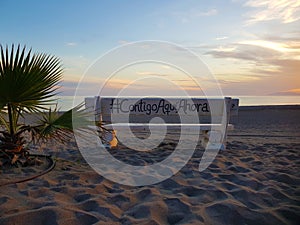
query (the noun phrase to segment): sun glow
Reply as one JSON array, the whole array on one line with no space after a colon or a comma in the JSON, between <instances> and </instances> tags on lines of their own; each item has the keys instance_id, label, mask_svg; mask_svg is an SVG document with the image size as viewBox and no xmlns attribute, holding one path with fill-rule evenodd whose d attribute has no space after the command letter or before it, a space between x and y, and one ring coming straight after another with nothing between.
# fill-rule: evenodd
<instances>
[{"instance_id":1,"label":"sun glow","mask_svg":"<svg viewBox=\"0 0 300 225\"><path fill-rule=\"evenodd\" d=\"M300 54L300 49L295 48L291 48L291 46L285 43L281 43L268 41L262 40L250 40L248 41L242 41L238 43L241 44L251 45L267 48L280 52L285 53L299 52Z\"/></svg>"}]
</instances>

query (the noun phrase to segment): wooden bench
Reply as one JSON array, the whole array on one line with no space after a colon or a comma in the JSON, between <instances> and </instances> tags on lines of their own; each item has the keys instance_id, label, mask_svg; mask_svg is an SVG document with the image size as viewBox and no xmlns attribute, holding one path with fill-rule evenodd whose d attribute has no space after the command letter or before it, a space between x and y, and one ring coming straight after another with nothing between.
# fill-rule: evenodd
<instances>
[{"instance_id":1,"label":"wooden bench","mask_svg":"<svg viewBox=\"0 0 300 225\"><path fill-rule=\"evenodd\" d=\"M127 127L143 130L148 129L150 124L152 129L156 127L160 129L161 126L166 126L170 129L178 129L183 128L193 130L199 130L202 135L201 143L205 147L209 146L214 148L225 149L226 145L227 131L234 128L233 124L234 118L238 113L239 100L227 97L223 98L175 98L171 97L161 98L153 98L149 97L145 98L119 97L115 98L98 96L85 98L85 106L87 111L93 112L94 121L100 122L101 126L107 130L120 130Z\"/></svg>"}]
</instances>

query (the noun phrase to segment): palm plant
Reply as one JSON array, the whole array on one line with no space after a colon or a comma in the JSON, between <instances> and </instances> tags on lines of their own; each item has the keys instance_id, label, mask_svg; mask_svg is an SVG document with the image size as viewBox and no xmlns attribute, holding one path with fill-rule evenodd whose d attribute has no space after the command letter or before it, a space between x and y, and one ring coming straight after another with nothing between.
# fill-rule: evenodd
<instances>
[{"instance_id":1,"label":"palm plant","mask_svg":"<svg viewBox=\"0 0 300 225\"><path fill-rule=\"evenodd\" d=\"M28 159L28 150L26 146L32 141L48 139L53 137L60 141L65 141L70 135L73 129L72 122L72 114L80 116L84 115L80 112L80 106L70 110L61 115L56 110L52 111L51 109L46 113L44 112L50 104L53 104L53 99L62 76L63 69L59 59L53 56L45 54L32 54L31 50L27 51L25 47L21 48L19 44L15 51L13 44L10 51L8 47L4 48L0 45L1 56L0 61L0 157L5 158L6 162L17 163L21 157ZM24 113L34 113L39 115L39 121L32 125L19 122ZM31 138L29 142L26 134L31 134ZM79 112L74 114L74 111Z\"/></svg>"}]
</instances>

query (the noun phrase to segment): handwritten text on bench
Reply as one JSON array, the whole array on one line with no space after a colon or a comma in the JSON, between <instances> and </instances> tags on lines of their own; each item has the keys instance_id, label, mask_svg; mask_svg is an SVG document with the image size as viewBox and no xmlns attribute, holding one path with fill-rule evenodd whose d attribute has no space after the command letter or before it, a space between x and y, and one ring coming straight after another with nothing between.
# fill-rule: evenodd
<instances>
[{"instance_id":1,"label":"handwritten text on bench","mask_svg":"<svg viewBox=\"0 0 300 225\"><path fill-rule=\"evenodd\" d=\"M157 101L149 103L142 99L141 99L134 103L128 102L128 99L112 99L110 106L111 113L143 113L143 111L146 115L157 114L159 113L168 115L171 113L177 113L181 111L186 114L190 111L191 112L209 112L209 106L207 102L201 103L195 103L190 100L186 99L181 99L172 104L168 101L164 99L158 99Z\"/></svg>"}]
</instances>

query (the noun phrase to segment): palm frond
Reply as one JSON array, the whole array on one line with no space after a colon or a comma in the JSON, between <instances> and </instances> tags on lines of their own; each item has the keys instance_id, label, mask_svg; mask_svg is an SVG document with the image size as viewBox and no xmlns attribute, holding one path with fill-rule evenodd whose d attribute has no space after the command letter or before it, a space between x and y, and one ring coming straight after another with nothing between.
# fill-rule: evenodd
<instances>
[{"instance_id":1,"label":"palm frond","mask_svg":"<svg viewBox=\"0 0 300 225\"><path fill-rule=\"evenodd\" d=\"M24 111L37 111L45 108L44 106L50 103L50 98L54 96L58 84L61 78L62 72L61 64L58 58L50 55L42 54L32 54L30 49L26 54L26 46L22 50L19 44L15 52L14 45L12 45L10 55L8 47L6 47L6 52L1 45L0 79L0 105L10 103L15 107Z\"/></svg>"},{"instance_id":2,"label":"palm frond","mask_svg":"<svg viewBox=\"0 0 300 225\"><path fill-rule=\"evenodd\" d=\"M38 139L42 140L53 139L61 142L65 142L69 140L72 136L74 129L88 129L88 125L92 125L90 121L86 119L88 115L86 111L82 110L83 104L81 104L65 112L59 112L56 107L54 110L50 109L47 113L44 113L42 117L38 123L35 127L35 131L38 135Z\"/></svg>"},{"instance_id":3,"label":"palm frond","mask_svg":"<svg viewBox=\"0 0 300 225\"><path fill-rule=\"evenodd\" d=\"M37 53L33 54L31 52L31 48L28 52L25 47L21 48L19 44L16 50L12 44L10 51L7 45L5 49L0 45L0 113L7 112L8 114L8 121L4 120L2 115L0 121L4 124L12 137L17 131L18 121L20 115L25 112L38 112L46 108L46 106L52 103L53 99L51 99L54 95L62 75L62 67L59 59L51 55Z\"/></svg>"},{"instance_id":4,"label":"palm frond","mask_svg":"<svg viewBox=\"0 0 300 225\"><path fill-rule=\"evenodd\" d=\"M4 125L5 130L9 130L9 126L7 120L4 118L8 116L5 115L7 114L0 111L0 129L2 125L3 127Z\"/></svg>"}]
</instances>

